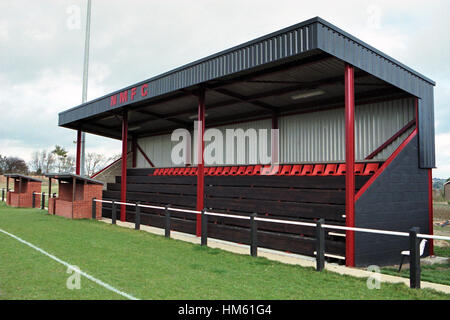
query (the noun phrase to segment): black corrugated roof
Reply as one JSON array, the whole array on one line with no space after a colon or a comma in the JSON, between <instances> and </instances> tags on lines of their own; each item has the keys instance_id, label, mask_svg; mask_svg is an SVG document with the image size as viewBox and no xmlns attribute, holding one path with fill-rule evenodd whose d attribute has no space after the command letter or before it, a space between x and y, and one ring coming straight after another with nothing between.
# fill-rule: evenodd
<instances>
[{"instance_id":1,"label":"black corrugated roof","mask_svg":"<svg viewBox=\"0 0 450 320\"><path fill-rule=\"evenodd\" d=\"M99 184L103 185L104 183L98 180L96 180L78 175L70 173L50 173L45 175L46 177L59 180L66 180L70 182L71 182L74 177L77 180L84 181L90 184Z\"/></svg>"},{"instance_id":2,"label":"black corrugated roof","mask_svg":"<svg viewBox=\"0 0 450 320\"><path fill-rule=\"evenodd\" d=\"M32 177L21 174L14 173L12 174L4 174L5 177L13 178L14 179L18 178L25 179L31 181L39 182L43 182L42 180Z\"/></svg>"},{"instance_id":3,"label":"black corrugated roof","mask_svg":"<svg viewBox=\"0 0 450 320\"><path fill-rule=\"evenodd\" d=\"M119 93L125 90L162 79L166 77L170 77L198 66L217 58L223 58L230 54L243 49L261 45L264 41L286 35L293 31L307 27L311 27L309 33L308 38L305 43L305 48L296 53L309 51L317 49L317 31L316 26L318 22L349 39L355 42L365 49L369 50L374 54L384 58L396 66L432 85L436 85L434 81L415 71L410 68L355 37L333 25L320 17L316 17L294 25L269 34L220 52L206 57L185 65L159 75L137 83L123 88L75 107L71 108L60 113L60 117L59 125L63 126L75 120L83 119L83 117L72 116L68 115L75 111L94 104ZM173 82L172 85L168 85L173 89L162 93L163 94L172 91L182 89ZM277 59L275 59L269 62L271 63L289 56L289 54L282 55ZM196 75L186 73L185 78L192 78ZM224 58L222 62L225 65L228 61ZM256 55L250 58L257 60L258 57ZM204 80L210 80L215 77L211 76ZM185 86L186 87L193 85L193 83ZM241 71L240 69L230 73ZM261 64L256 62L256 66ZM147 98L152 98L152 95ZM279 50L283 48L276 48ZM227 69L225 66L222 68Z\"/></svg>"},{"instance_id":4,"label":"black corrugated roof","mask_svg":"<svg viewBox=\"0 0 450 320\"><path fill-rule=\"evenodd\" d=\"M281 66L318 57L328 56L353 65L360 70L392 86L419 98L419 140L422 167L434 167L434 110L432 88L435 84L433 81L319 17L316 17L209 56L170 71L116 91L60 113L59 118L59 126L70 128L114 138L120 138L120 129L104 126L98 119L118 114L125 109L147 106L146 113L157 110L161 116L161 111L170 115L171 111L159 102L187 98L187 106L194 104L188 99L194 89L202 85L209 85L219 81L223 83L249 75L263 72ZM160 121L152 124L170 129L176 124L180 127L180 119L173 118L169 121L162 116ZM127 101L111 106L111 98L126 90ZM134 95L131 99L131 89L149 85L147 96ZM243 119L242 115L234 114L237 119ZM247 102L247 108L251 109Z\"/></svg>"}]
</instances>

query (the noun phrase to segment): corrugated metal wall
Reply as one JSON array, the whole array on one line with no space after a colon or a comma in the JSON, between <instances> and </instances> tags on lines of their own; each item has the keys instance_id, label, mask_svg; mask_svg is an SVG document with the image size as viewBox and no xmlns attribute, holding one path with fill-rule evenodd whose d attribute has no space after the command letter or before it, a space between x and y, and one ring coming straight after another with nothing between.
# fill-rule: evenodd
<instances>
[{"instance_id":1,"label":"corrugated metal wall","mask_svg":"<svg viewBox=\"0 0 450 320\"><path fill-rule=\"evenodd\" d=\"M289 116L279 117L280 139L280 163L345 161L345 135L344 108L331 110ZM362 160L397 132L406 124L414 118L414 102L412 98L356 106L355 123L355 156L357 160ZM171 155L172 148L176 143L170 141L170 134L139 139L139 144L156 166L172 166ZM225 129L235 129L240 128L245 131L250 128L259 129L271 129L271 120L267 119L217 127L223 134L224 148L226 143L226 136ZM376 157L377 160L385 160L398 146L412 130L411 129L393 143ZM252 156L259 161L259 144L247 144L245 150L246 164ZM144 158L139 154L137 160L138 167L149 167ZM193 134L192 153L196 160L196 140ZM270 155L270 132L267 137L269 153ZM235 142L235 158L238 151Z\"/></svg>"},{"instance_id":2,"label":"corrugated metal wall","mask_svg":"<svg viewBox=\"0 0 450 320\"><path fill-rule=\"evenodd\" d=\"M344 108L285 117L279 118L281 162L287 163L298 162L345 161L345 129ZM414 118L414 99L402 99L391 101L357 106L355 114L355 156L357 160L362 160L402 128L407 123ZM375 159L385 160L398 146L402 140L402 136L378 155Z\"/></svg>"},{"instance_id":3,"label":"corrugated metal wall","mask_svg":"<svg viewBox=\"0 0 450 320\"><path fill-rule=\"evenodd\" d=\"M166 167L174 165L171 160L171 148L179 142L171 142L171 135L160 135L158 136L147 137L138 140L140 147L144 150L156 167ZM215 129L219 129L223 135L224 147L225 147L226 134L225 129L235 129L240 128L245 131L251 128L258 130L259 129L271 129L271 119L266 120L260 120L215 127ZM259 160L258 156L259 152L259 144L248 144L247 142L245 150L245 159L247 159L246 163L248 163L248 159L255 156ZM192 152L193 160L196 161L197 157L197 149L196 136L191 131L192 143ZM149 166L144 157L138 152L137 165L140 168L149 167ZM238 146L235 142L234 148L235 160L238 150ZM268 140L268 148L270 148L270 133L268 133L267 142ZM205 149L208 144L211 142L205 142Z\"/></svg>"},{"instance_id":4,"label":"corrugated metal wall","mask_svg":"<svg viewBox=\"0 0 450 320\"><path fill-rule=\"evenodd\" d=\"M215 127L220 130L223 136L224 146L224 161L226 161L225 155L226 139L226 129L241 129L245 131L249 129L254 129L258 132L258 129L271 129L271 119L261 120L247 122ZM235 140L234 145L234 164L239 164L237 156L239 152L245 151L245 164L260 164L259 153L259 143L250 143L246 140L245 150L238 150L238 145ZM268 131L266 144L268 147L268 152L270 156L270 131ZM205 142L205 149L208 144L209 143ZM256 161L248 161L251 159L256 159ZM196 149L196 142L195 147Z\"/></svg>"},{"instance_id":5,"label":"corrugated metal wall","mask_svg":"<svg viewBox=\"0 0 450 320\"><path fill-rule=\"evenodd\" d=\"M143 138L138 140L139 145L147 155L156 167L163 167L172 165L171 157L171 153L172 147L175 143L171 141L171 135L159 135ZM137 168L146 168L150 167L150 166L140 152L138 152L137 161Z\"/></svg>"}]
</instances>

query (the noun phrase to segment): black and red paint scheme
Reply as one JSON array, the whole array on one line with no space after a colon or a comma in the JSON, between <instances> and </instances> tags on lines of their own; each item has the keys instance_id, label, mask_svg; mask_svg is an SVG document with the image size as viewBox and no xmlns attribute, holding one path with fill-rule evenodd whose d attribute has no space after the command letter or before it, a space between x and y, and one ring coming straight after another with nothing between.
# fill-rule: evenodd
<instances>
[{"instance_id":1,"label":"black and red paint scheme","mask_svg":"<svg viewBox=\"0 0 450 320\"><path fill-rule=\"evenodd\" d=\"M122 201L141 201L185 207L220 210L230 213L258 214L311 221L320 218L342 225L407 231L411 226L419 227L422 233L432 233L431 169L435 167L433 81L420 74L320 18L314 18L211 56L60 113L59 120L61 126L122 140L122 160L121 177L104 192L104 197ZM203 123L199 128L198 155L203 154L204 142L201 138L205 128L210 126L272 118L272 128L278 128L278 117L287 115L329 110L343 107L345 114L345 163L345 174L265 175L233 174L213 175L205 172L203 161L187 174L154 174L158 169L137 169L135 157L137 149L144 155L148 163L153 164L137 143L138 138L170 132L175 128L186 125L186 116L195 112ZM390 101L403 97L414 98L415 118L368 155L364 163L369 162L381 151L415 127L412 132L374 173L367 175L354 174L359 164L355 159L355 106L376 101ZM327 252L331 255L344 257L347 266L395 263L401 249L407 248L403 240L351 232L343 234L327 232ZM266 247L313 255L313 233L307 228L271 226L263 224L260 237ZM310 89L325 86L330 89L325 95L290 105L271 105L260 99L277 97L296 89L289 81L274 82L278 89L265 87L268 77L290 76L295 70L310 73L316 80L300 84ZM239 222L217 218L208 224L208 232L219 238L246 243L248 227ZM200 217L174 216L174 229L201 235ZM143 127L132 134L133 168L126 168L128 150L128 130L137 123ZM141 222L156 225L161 224L161 213L152 212ZM121 206L121 221L133 219L133 213ZM315 66L319 69L329 65L334 74L311 71ZM237 91L249 88L249 82L253 85L251 94L245 95ZM176 105L181 100L188 106L180 111ZM149 116L148 121L136 120L138 114ZM368 88L373 85L377 90L368 90L361 79L366 80ZM433 252L432 242L427 249L427 255ZM104 205L104 214L108 214L108 206ZM77 155L77 173L80 165ZM229 108L237 103L239 108ZM231 166L226 172L234 172Z\"/></svg>"}]
</instances>

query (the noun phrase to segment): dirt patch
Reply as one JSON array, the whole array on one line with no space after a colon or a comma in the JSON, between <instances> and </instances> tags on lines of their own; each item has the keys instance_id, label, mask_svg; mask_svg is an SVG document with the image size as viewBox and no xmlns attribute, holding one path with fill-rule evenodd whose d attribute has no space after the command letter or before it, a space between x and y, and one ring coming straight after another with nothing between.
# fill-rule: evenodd
<instances>
[{"instance_id":1,"label":"dirt patch","mask_svg":"<svg viewBox=\"0 0 450 320\"><path fill-rule=\"evenodd\" d=\"M445 203L434 203L433 205L433 209L434 219L437 220L450 220L450 205Z\"/></svg>"},{"instance_id":2,"label":"dirt patch","mask_svg":"<svg viewBox=\"0 0 450 320\"><path fill-rule=\"evenodd\" d=\"M435 246L444 247L450 247L450 243L449 241L441 240L435 240L433 241Z\"/></svg>"}]
</instances>

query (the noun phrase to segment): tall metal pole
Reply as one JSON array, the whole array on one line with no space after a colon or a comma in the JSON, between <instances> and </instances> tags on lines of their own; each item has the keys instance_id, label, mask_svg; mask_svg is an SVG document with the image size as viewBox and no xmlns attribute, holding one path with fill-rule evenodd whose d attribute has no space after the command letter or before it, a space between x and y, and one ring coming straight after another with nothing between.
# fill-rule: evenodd
<instances>
[{"instance_id":1,"label":"tall metal pole","mask_svg":"<svg viewBox=\"0 0 450 320\"><path fill-rule=\"evenodd\" d=\"M84 104L87 100L88 77L89 55L90 32L91 10L91 0L88 0L87 7L86 25L85 46L84 57L83 78L82 101ZM81 137L81 156L80 163L81 161L80 173L83 177L85 174L85 134L86 133L82 132Z\"/></svg>"}]
</instances>

